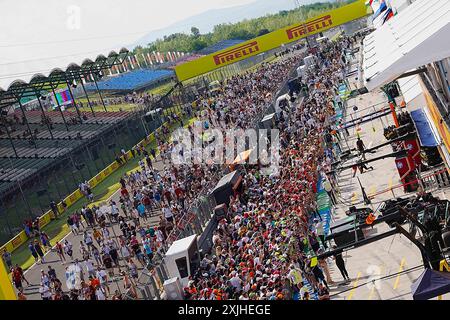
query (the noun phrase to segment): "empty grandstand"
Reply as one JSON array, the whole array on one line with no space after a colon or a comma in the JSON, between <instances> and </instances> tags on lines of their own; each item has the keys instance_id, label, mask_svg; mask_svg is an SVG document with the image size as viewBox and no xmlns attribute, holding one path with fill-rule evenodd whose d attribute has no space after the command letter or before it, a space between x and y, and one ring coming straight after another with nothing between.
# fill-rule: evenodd
<instances>
[{"instance_id":1,"label":"empty grandstand","mask_svg":"<svg viewBox=\"0 0 450 320\"><path fill-rule=\"evenodd\" d=\"M142 69L108 77L107 79L98 82L98 86L99 90L105 91L125 93L147 89L157 86L175 78L174 72L170 70L162 70ZM94 91L97 89L94 83L86 86L86 91Z\"/></svg>"},{"instance_id":2,"label":"empty grandstand","mask_svg":"<svg viewBox=\"0 0 450 320\"><path fill-rule=\"evenodd\" d=\"M243 42L246 40L235 39L231 39L229 40L224 40L203 49L198 52L198 53L202 55L206 55L214 53L220 51L238 44Z\"/></svg>"}]
</instances>

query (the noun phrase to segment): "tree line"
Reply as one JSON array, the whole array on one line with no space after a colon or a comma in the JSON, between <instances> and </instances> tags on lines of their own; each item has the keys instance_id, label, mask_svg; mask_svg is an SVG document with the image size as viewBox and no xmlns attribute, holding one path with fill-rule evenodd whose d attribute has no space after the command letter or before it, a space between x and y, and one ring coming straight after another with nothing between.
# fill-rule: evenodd
<instances>
[{"instance_id":1,"label":"tree line","mask_svg":"<svg viewBox=\"0 0 450 320\"><path fill-rule=\"evenodd\" d=\"M161 52L171 52L175 51L182 52L197 52L204 48L224 40L237 39L244 40L248 40L273 31L305 20L321 14L327 11L332 10L349 3L354 2L354 0L347 0L349 1L337 2L315 3L301 6L292 10L284 10L275 14L271 14L261 17L252 19L248 19L235 23L225 23L214 26L213 31L208 33L202 34L197 27L191 27L191 34L181 33L177 33L166 36L162 39L158 39L150 43L146 47L139 46L134 49L135 54L145 53L154 51Z\"/></svg>"}]
</instances>

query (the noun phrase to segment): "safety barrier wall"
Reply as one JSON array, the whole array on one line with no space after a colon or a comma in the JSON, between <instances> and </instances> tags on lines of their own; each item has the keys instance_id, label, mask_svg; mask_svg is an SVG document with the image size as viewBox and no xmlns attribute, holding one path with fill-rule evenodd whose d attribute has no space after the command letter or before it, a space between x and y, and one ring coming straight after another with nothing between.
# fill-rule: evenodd
<instances>
[{"instance_id":1,"label":"safety barrier wall","mask_svg":"<svg viewBox=\"0 0 450 320\"><path fill-rule=\"evenodd\" d=\"M195 234L199 236L197 239L199 247L203 253L211 251L212 246L212 234L215 226L214 219L214 210L216 203L214 196L209 192L226 172L227 168L222 170L218 170L213 178L204 186L202 191L186 212L186 214L180 218L164 243L158 250L153 261L153 265L148 272L146 271L141 274L137 282L138 286L133 288L136 294L135 296L130 288L125 295L125 299L140 300L161 300L164 294L163 282L169 278L164 260L164 256L171 244L175 241ZM272 104L268 104L260 114L256 116L254 121L252 121L251 126L256 129L259 127L259 121L268 113L276 98L274 98ZM285 88L290 77L298 66L296 65L287 76L287 80L280 85L274 96L278 97Z\"/></svg>"},{"instance_id":2,"label":"safety barrier wall","mask_svg":"<svg viewBox=\"0 0 450 320\"><path fill-rule=\"evenodd\" d=\"M115 161L88 181L92 189L121 167L117 161ZM24 230L0 247L0 255L6 250L11 253L23 244L29 239ZM62 200L67 204L67 208L69 208L84 196L81 191L78 189ZM52 210L49 210L39 217L39 227L42 228L49 224L55 217ZM146 146L155 140L154 132L152 132L138 143ZM130 149L125 155L120 158L123 160L133 158L133 154ZM62 202L57 204L59 214L64 213ZM161 126L155 130L155 132L161 131ZM177 116L181 116L181 112L177 112Z\"/></svg>"}]
</instances>

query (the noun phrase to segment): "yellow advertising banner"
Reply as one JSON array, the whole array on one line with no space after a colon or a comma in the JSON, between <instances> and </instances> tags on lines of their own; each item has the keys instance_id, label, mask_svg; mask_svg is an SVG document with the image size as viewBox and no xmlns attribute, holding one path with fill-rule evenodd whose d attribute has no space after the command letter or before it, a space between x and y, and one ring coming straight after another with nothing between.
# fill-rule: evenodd
<instances>
[{"instance_id":1,"label":"yellow advertising banner","mask_svg":"<svg viewBox=\"0 0 450 320\"><path fill-rule=\"evenodd\" d=\"M11 253L28 240L28 238L25 232L26 231L22 231L12 239L2 246L0 248L0 255L2 255L6 249ZM89 181L92 187L96 185L102 181L107 177L114 172L121 166L115 161ZM66 202L68 208L70 207L80 199L84 196L79 189L77 189L63 200ZM39 219L39 224L41 228L45 226L50 223L53 216L54 216L53 211L49 210L43 215ZM152 133L149 137L147 144L151 143L154 139L154 134ZM128 150L127 154L127 158L130 159L132 158L132 152ZM59 212L62 213L62 204L58 203ZM182 114L176 113L180 116ZM1 297L1 291L0 294Z\"/></svg>"},{"instance_id":2,"label":"yellow advertising banner","mask_svg":"<svg viewBox=\"0 0 450 320\"><path fill-rule=\"evenodd\" d=\"M28 238L25 232L26 231L22 231L17 235L13 238L13 239L9 241L4 245L0 248L0 254L3 254L5 251L6 250L11 253L12 252L18 247L24 243L25 243Z\"/></svg>"},{"instance_id":3,"label":"yellow advertising banner","mask_svg":"<svg viewBox=\"0 0 450 320\"><path fill-rule=\"evenodd\" d=\"M234 63L273 49L285 44L296 41L329 29L363 17L369 14L370 8L365 5L365 0L358 0L358 1L327 12L297 24L281 29L272 32L217 52L183 64L176 67L175 70L177 77L180 82L210 72L214 70Z\"/></svg>"},{"instance_id":4,"label":"yellow advertising banner","mask_svg":"<svg viewBox=\"0 0 450 320\"><path fill-rule=\"evenodd\" d=\"M425 98L428 109L429 110L435 127L438 131L438 133L444 144L444 145L448 152L450 152L450 131L445 121L441 121L442 117L437 105L436 104L428 91L428 90L424 83L420 79L420 82Z\"/></svg>"},{"instance_id":5,"label":"yellow advertising banner","mask_svg":"<svg viewBox=\"0 0 450 320\"><path fill-rule=\"evenodd\" d=\"M3 259L0 259L0 300L17 300L17 299L14 288L13 289L12 283L8 274L9 273L3 261Z\"/></svg>"},{"instance_id":6,"label":"yellow advertising banner","mask_svg":"<svg viewBox=\"0 0 450 320\"><path fill-rule=\"evenodd\" d=\"M50 224L51 219L54 215L55 214L51 211L49 211L47 212L39 218L39 227L42 228L48 224L49 222Z\"/></svg>"}]
</instances>

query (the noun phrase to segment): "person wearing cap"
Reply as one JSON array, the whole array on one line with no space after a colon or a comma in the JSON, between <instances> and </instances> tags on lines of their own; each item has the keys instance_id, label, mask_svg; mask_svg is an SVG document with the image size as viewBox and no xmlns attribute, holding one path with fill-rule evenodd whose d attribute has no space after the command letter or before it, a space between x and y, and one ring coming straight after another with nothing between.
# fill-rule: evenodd
<instances>
[{"instance_id":1,"label":"person wearing cap","mask_svg":"<svg viewBox=\"0 0 450 320\"><path fill-rule=\"evenodd\" d=\"M322 244L325 249L327 248L327 245L325 239L325 234L324 229L323 222L316 218L314 219L315 225L315 231Z\"/></svg>"}]
</instances>

